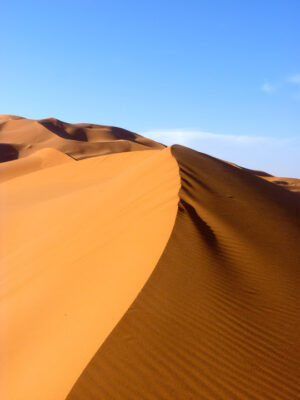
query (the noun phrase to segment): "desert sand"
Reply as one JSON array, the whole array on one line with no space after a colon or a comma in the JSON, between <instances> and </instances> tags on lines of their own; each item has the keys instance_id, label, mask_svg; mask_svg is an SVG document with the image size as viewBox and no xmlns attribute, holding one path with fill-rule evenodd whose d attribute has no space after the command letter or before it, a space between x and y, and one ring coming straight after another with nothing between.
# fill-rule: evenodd
<instances>
[{"instance_id":1,"label":"desert sand","mask_svg":"<svg viewBox=\"0 0 300 400\"><path fill-rule=\"evenodd\" d=\"M178 145L168 147L119 128L88 124L69 124L54 119L34 120L5 115L0 117L1 263L1 398L9 400L176 399L299 399L300 363L300 310L299 271L300 214L299 179L278 178L259 171L252 171Z\"/></svg>"}]
</instances>

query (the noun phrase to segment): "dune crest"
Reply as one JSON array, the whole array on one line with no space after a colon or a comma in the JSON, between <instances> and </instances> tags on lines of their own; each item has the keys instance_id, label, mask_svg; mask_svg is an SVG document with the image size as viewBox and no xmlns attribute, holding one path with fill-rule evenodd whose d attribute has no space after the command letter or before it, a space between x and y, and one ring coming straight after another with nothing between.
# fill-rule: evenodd
<instances>
[{"instance_id":1,"label":"dune crest","mask_svg":"<svg viewBox=\"0 0 300 400\"><path fill-rule=\"evenodd\" d=\"M180 199L175 225L165 250L149 280L133 304L95 355L69 394L66 400L93 399L201 399L296 399L299 393L299 310L300 306L299 283L299 270L300 208L297 196L254 175L211 157L180 146L172 146L172 152L180 167L181 182Z\"/></svg>"},{"instance_id":2,"label":"dune crest","mask_svg":"<svg viewBox=\"0 0 300 400\"><path fill-rule=\"evenodd\" d=\"M179 184L178 167L168 148L162 151L125 153L89 159L77 163L74 170L73 162L38 171L4 182L0 187L7 201L5 213L1 215L1 225L6 228L4 232L5 241L2 245L1 301L4 312L1 325L7 327L2 332L2 363L5 367L1 381L5 399L58 399L64 399L85 366L135 298L157 263L173 227L177 208Z\"/></svg>"},{"instance_id":3,"label":"dune crest","mask_svg":"<svg viewBox=\"0 0 300 400\"><path fill-rule=\"evenodd\" d=\"M145 138L135 133L120 128L93 124L70 124L53 118L49 118L40 120L32 120L14 116L3 116L3 122L0 118L0 161L7 161L25 157L35 152L44 148L52 148L60 151L78 160L89 157L114 153L154 149L163 149L165 146L150 139ZM8 156L8 146L10 146L10 151ZM6 147L2 149L1 145Z\"/></svg>"},{"instance_id":4,"label":"dune crest","mask_svg":"<svg viewBox=\"0 0 300 400\"><path fill-rule=\"evenodd\" d=\"M295 400L299 393L300 370L299 323L300 297L299 290L300 226L299 180L291 178L276 178L265 172L247 169L177 145L168 147L123 129L91 124L69 124L55 119L31 120L3 114L0 118L0 189L1 193L0 292L1 353L0 396L6 400L66 400L241 399Z\"/></svg>"},{"instance_id":5,"label":"dune crest","mask_svg":"<svg viewBox=\"0 0 300 400\"><path fill-rule=\"evenodd\" d=\"M51 167L60 164L73 161L72 158L59 151L55 149L49 148L44 148L24 158L9 161L9 162L0 163L0 183L17 177L23 175L42 169Z\"/></svg>"}]
</instances>

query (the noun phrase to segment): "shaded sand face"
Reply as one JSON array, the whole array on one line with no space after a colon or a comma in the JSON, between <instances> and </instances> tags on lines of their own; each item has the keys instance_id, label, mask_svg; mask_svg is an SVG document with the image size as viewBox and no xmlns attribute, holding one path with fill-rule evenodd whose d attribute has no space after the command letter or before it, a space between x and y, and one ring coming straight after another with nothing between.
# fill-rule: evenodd
<instances>
[{"instance_id":1,"label":"shaded sand face","mask_svg":"<svg viewBox=\"0 0 300 400\"><path fill-rule=\"evenodd\" d=\"M297 180L273 177L261 172L248 170L180 146L168 148L133 133L116 128L85 124L68 124L52 119L36 121L4 115L0 120L2 149L1 180L1 325L1 398L8 400L60 400L220 399L295 399L299 397L300 370L299 365L300 304L299 277L300 210Z\"/></svg>"},{"instance_id":2,"label":"shaded sand face","mask_svg":"<svg viewBox=\"0 0 300 400\"><path fill-rule=\"evenodd\" d=\"M78 160L83 158L107 154L139 150L158 149L162 149L166 146L121 128L90 124L70 124L51 118L40 120L32 120L21 118L16 116L0 115L0 162L12 160L25 157L39 150L46 148L50 148L58 150Z\"/></svg>"},{"instance_id":3,"label":"shaded sand face","mask_svg":"<svg viewBox=\"0 0 300 400\"><path fill-rule=\"evenodd\" d=\"M169 241L153 273L138 297L84 371L68 396L67 400L92 399L259 399L298 399L300 378L299 359L300 310L299 271L300 208L298 196L243 170L208 156L180 146L173 146L172 152L180 168L181 181L180 200L175 224Z\"/></svg>"}]
</instances>

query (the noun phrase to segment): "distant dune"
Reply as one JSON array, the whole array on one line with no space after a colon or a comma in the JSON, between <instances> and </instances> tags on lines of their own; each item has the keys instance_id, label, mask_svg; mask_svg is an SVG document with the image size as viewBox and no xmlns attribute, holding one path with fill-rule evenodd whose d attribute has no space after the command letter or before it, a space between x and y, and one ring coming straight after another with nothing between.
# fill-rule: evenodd
<instances>
[{"instance_id":1,"label":"distant dune","mask_svg":"<svg viewBox=\"0 0 300 400\"><path fill-rule=\"evenodd\" d=\"M264 172L249 170L178 145L168 147L134 133L119 128L88 124L70 124L54 119L32 120L3 114L0 118L1 260L1 370L0 393L4 400L140 400L299 399L300 363L300 270L300 180L274 177Z\"/></svg>"}]
</instances>

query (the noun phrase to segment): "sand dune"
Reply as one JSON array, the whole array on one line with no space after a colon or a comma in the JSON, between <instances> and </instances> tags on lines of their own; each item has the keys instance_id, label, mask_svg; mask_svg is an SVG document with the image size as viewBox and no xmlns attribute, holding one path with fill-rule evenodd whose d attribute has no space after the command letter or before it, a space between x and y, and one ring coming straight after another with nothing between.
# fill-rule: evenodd
<instances>
[{"instance_id":1,"label":"sand dune","mask_svg":"<svg viewBox=\"0 0 300 400\"><path fill-rule=\"evenodd\" d=\"M90 124L70 124L51 118L40 120L33 120L21 118L16 116L0 115L0 161L7 161L24 157L37 151L44 148L51 148L56 149L78 160L88 157L113 153L125 152L135 150L162 149L166 146L121 128Z\"/></svg>"},{"instance_id":2,"label":"sand dune","mask_svg":"<svg viewBox=\"0 0 300 400\"><path fill-rule=\"evenodd\" d=\"M263 178L270 182L271 182L278 185L295 193L300 193L300 179L283 177L279 178L279 177L272 176L268 176Z\"/></svg>"},{"instance_id":3,"label":"sand dune","mask_svg":"<svg viewBox=\"0 0 300 400\"><path fill-rule=\"evenodd\" d=\"M10 400L166 399L298 399L300 378L299 317L300 306L299 277L300 206L297 191L298 179L273 177L266 173L248 170L178 145L167 148L141 137L106 127L66 124L52 119L37 129L35 122L5 116L1 133L2 143L14 145L20 159L0 163L0 174L6 176L0 186L2 199L1 223L4 228L1 243L1 295L2 345L2 398ZM152 151L121 151L119 141L129 143L130 150L138 150L137 144ZM98 144L99 157L83 145ZM119 154L101 155L105 150ZM47 142L53 144L53 148L45 149ZM107 149L108 141L117 145Z\"/></svg>"},{"instance_id":4,"label":"sand dune","mask_svg":"<svg viewBox=\"0 0 300 400\"><path fill-rule=\"evenodd\" d=\"M229 163L229 164L234 166L253 175L255 175L275 184L280 186L288 190L293 192L298 193L300 192L300 179L284 177L277 177L263 171L255 170L253 170L241 167L233 163Z\"/></svg>"},{"instance_id":5,"label":"sand dune","mask_svg":"<svg viewBox=\"0 0 300 400\"><path fill-rule=\"evenodd\" d=\"M86 364L130 305L156 265L168 239L175 220L178 197L179 181L177 165L167 148L163 151L148 152L142 158L140 152L116 155L82 161L74 171L72 163L46 169L7 181L0 186L7 202L1 223L6 227L2 249L1 297L6 329L2 333L2 349L6 366L1 386L5 388L4 397L10 399L63 399ZM76 174L75 180L70 182L69 175ZM60 178L51 181L51 175ZM93 180L88 174L92 169Z\"/></svg>"},{"instance_id":6,"label":"sand dune","mask_svg":"<svg viewBox=\"0 0 300 400\"><path fill-rule=\"evenodd\" d=\"M46 168L63 163L72 161L72 158L57 150L50 148L44 148L39 150L32 154L27 157L6 162L0 163L0 182L4 182L4 181L42 169Z\"/></svg>"},{"instance_id":7,"label":"sand dune","mask_svg":"<svg viewBox=\"0 0 300 400\"><path fill-rule=\"evenodd\" d=\"M294 194L221 161L179 146L173 146L172 151L180 167L181 181L180 202L175 225L169 242L151 277L131 307L89 364L69 395L67 399L203 399L296 399L299 393L299 273L299 254L300 210L298 198Z\"/></svg>"}]
</instances>

